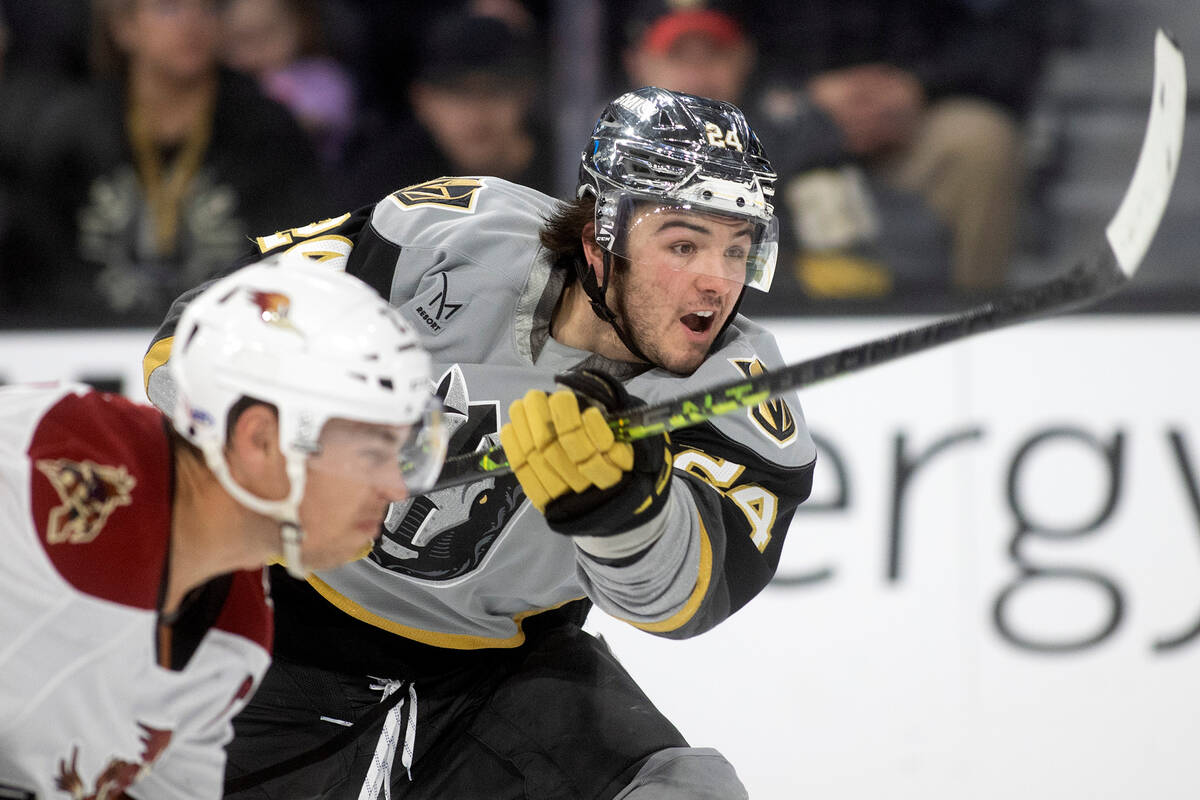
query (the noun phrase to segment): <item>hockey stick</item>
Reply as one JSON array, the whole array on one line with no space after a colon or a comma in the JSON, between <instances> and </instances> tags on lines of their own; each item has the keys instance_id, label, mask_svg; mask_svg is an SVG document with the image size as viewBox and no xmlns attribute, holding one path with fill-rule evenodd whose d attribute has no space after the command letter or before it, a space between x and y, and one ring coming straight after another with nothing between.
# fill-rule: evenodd
<instances>
[{"instance_id":1,"label":"hockey stick","mask_svg":"<svg viewBox=\"0 0 1200 800\"><path fill-rule=\"evenodd\" d=\"M975 306L945 319L747 378L653 405L626 409L608 419L618 439L631 441L703 422L715 416L758 405L783 393L992 330L1088 305L1113 293L1132 279L1153 239L1170 196L1182 146L1186 98L1186 80L1182 53L1169 35L1159 29L1155 43L1154 87L1148 124L1134 173L1120 206L1107 226L1105 243L1099 255L1083 261L1064 275ZM471 482L510 471L500 446L448 459L433 491Z\"/></svg>"}]
</instances>

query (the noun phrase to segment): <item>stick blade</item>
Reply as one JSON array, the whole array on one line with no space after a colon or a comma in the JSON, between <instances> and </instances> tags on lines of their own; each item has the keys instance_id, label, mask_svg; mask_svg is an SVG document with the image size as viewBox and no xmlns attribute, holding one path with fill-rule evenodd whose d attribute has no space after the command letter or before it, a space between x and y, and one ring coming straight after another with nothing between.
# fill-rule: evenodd
<instances>
[{"instance_id":1,"label":"stick blade","mask_svg":"<svg viewBox=\"0 0 1200 800\"><path fill-rule=\"evenodd\" d=\"M1117 262L1126 276L1132 277L1140 265L1159 226L1171 193L1182 149L1187 91L1184 58L1178 46L1168 34L1160 29L1156 34L1155 50L1154 88L1147 128L1131 183L1115 215L1106 228L1106 236Z\"/></svg>"}]
</instances>

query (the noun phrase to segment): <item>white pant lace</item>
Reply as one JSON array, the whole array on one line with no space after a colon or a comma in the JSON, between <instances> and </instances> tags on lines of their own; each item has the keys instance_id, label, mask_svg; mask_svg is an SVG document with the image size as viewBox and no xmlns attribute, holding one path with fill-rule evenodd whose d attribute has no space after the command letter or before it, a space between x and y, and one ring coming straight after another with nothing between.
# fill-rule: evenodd
<instances>
[{"instance_id":1,"label":"white pant lace","mask_svg":"<svg viewBox=\"0 0 1200 800\"><path fill-rule=\"evenodd\" d=\"M400 735L401 717L405 707L405 700L403 699L390 709L384 721L371 764L359 796L359 800L377 800L382 787L384 800L391 800L391 776L392 766ZM417 718L417 695L414 683L407 683L407 700L408 710L404 736L401 748L401 762L407 773L410 781L415 741ZM405 687L405 681L377 678L371 676L375 683L370 685L370 689L382 691L381 702Z\"/></svg>"}]
</instances>

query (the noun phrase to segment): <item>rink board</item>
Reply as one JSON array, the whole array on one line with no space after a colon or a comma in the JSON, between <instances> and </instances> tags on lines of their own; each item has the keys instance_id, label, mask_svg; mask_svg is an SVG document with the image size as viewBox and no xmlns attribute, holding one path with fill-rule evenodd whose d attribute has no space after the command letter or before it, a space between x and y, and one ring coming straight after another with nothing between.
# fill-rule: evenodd
<instances>
[{"instance_id":1,"label":"rink board","mask_svg":"<svg viewBox=\"0 0 1200 800\"><path fill-rule=\"evenodd\" d=\"M792 524L776 583L723 626L690 642L662 641L596 614L591 623L694 744L717 746L734 762L756 800L892 798L935 799L1194 798L1200 778L1200 488L1200 377L1195 366L1200 320L1186 317L1105 316L1053 320L993 333L808 389L800 399L821 451L812 498ZM0 379L12 382L68 377L120 382L128 396L142 400L140 361L150 331L0 334ZM909 327L916 319L827 319L811 321L771 320L786 360L795 361Z\"/></svg>"}]
</instances>

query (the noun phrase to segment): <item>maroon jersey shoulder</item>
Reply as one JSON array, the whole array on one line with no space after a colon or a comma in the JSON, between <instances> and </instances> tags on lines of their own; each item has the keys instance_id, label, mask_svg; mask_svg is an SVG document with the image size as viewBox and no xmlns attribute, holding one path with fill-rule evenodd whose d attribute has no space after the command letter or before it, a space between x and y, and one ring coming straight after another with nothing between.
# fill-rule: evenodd
<instances>
[{"instance_id":1,"label":"maroon jersey shoulder","mask_svg":"<svg viewBox=\"0 0 1200 800\"><path fill-rule=\"evenodd\" d=\"M273 629L273 613L268 597L267 570L263 568L258 570L247 570L234 573L228 596L214 627L257 643L270 654L272 649Z\"/></svg>"},{"instance_id":2,"label":"maroon jersey shoulder","mask_svg":"<svg viewBox=\"0 0 1200 800\"><path fill-rule=\"evenodd\" d=\"M172 459L161 412L116 395L92 392L68 395L49 408L36 425L28 451L31 468L31 512L34 525L49 558L62 577L82 592L126 605L153 610L156 605L170 534Z\"/></svg>"}]
</instances>

